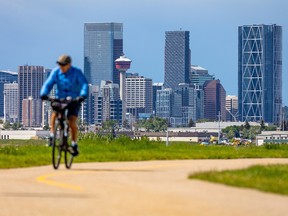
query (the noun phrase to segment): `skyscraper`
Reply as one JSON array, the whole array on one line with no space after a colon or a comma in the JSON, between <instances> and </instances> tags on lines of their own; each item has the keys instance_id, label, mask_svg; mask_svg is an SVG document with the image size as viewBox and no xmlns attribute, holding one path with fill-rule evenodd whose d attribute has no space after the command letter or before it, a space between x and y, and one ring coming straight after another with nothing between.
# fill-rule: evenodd
<instances>
[{"instance_id":1,"label":"skyscraper","mask_svg":"<svg viewBox=\"0 0 288 216\"><path fill-rule=\"evenodd\" d=\"M18 83L14 82L15 83L5 83L4 86L4 120L5 122L8 121L11 123L19 122L18 121L18 107L19 109L18 100Z\"/></svg>"},{"instance_id":2,"label":"skyscraper","mask_svg":"<svg viewBox=\"0 0 288 216\"><path fill-rule=\"evenodd\" d=\"M4 84L6 83L10 83L17 82L18 77L18 73L9 71L0 70L0 117L4 117L5 119L4 112Z\"/></svg>"},{"instance_id":3,"label":"skyscraper","mask_svg":"<svg viewBox=\"0 0 288 216\"><path fill-rule=\"evenodd\" d=\"M88 125L91 124L95 124L95 116L97 115L97 111L98 107L96 106L98 98L99 90L99 86L94 86L96 85L89 84L89 88L88 95L87 99L85 101L82 106L83 106L83 122Z\"/></svg>"},{"instance_id":4,"label":"skyscraper","mask_svg":"<svg viewBox=\"0 0 288 216\"><path fill-rule=\"evenodd\" d=\"M181 106L182 112L182 125L183 125L187 126L190 120L190 119L194 121L195 121L204 117L204 112L203 107L204 107L203 103L204 101L203 90L195 87L188 84L180 84L178 88L177 87L177 92L181 94L182 98L182 108Z\"/></svg>"},{"instance_id":5,"label":"skyscraper","mask_svg":"<svg viewBox=\"0 0 288 216\"><path fill-rule=\"evenodd\" d=\"M216 80L206 81L204 85L204 117L205 119L214 120L218 120L220 113L220 119L225 121L226 119L226 92L219 80L220 79Z\"/></svg>"},{"instance_id":6,"label":"skyscraper","mask_svg":"<svg viewBox=\"0 0 288 216\"><path fill-rule=\"evenodd\" d=\"M18 99L19 104L19 108L18 113L19 111L18 117L20 122L22 122L22 100L25 99L31 98L35 99L39 99L40 97L40 90L42 86L44 79L44 67L42 66L30 66L26 65L24 66L19 66L18 69L18 95L19 101ZM42 116L41 112L40 113Z\"/></svg>"},{"instance_id":7,"label":"skyscraper","mask_svg":"<svg viewBox=\"0 0 288 216\"><path fill-rule=\"evenodd\" d=\"M238 97L233 95L227 95L226 98L226 108L227 112L226 116L226 120L231 121L237 121L238 119Z\"/></svg>"},{"instance_id":8,"label":"skyscraper","mask_svg":"<svg viewBox=\"0 0 288 216\"><path fill-rule=\"evenodd\" d=\"M238 89L239 111L240 121L259 121L264 120L265 122L276 123L280 123L282 100L282 27L274 24L272 25L249 25L239 26L238 31Z\"/></svg>"},{"instance_id":9,"label":"skyscraper","mask_svg":"<svg viewBox=\"0 0 288 216\"><path fill-rule=\"evenodd\" d=\"M210 80L214 80L215 78L214 76L209 74L207 69L201 67L197 65L191 65L190 80L191 84L195 86L197 88L202 88L205 82L206 81Z\"/></svg>"},{"instance_id":10,"label":"skyscraper","mask_svg":"<svg viewBox=\"0 0 288 216\"><path fill-rule=\"evenodd\" d=\"M138 120L139 114L140 113L147 113L152 114L152 79L141 76L136 75L134 76L130 76L126 78L126 90L127 112L132 113Z\"/></svg>"},{"instance_id":11,"label":"skyscraper","mask_svg":"<svg viewBox=\"0 0 288 216\"><path fill-rule=\"evenodd\" d=\"M165 69L164 76L164 84L165 88L169 88L176 89L180 83L189 83L190 61L189 35L189 31L166 31L165 34L165 48L164 71Z\"/></svg>"},{"instance_id":12,"label":"skyscraper","mask_svg":"<svg viewBox=\"0 0 288 216\"><path fill-rule=\"evenodd\" d=\"M164 89L164 88L160 90L157 90L156 101L156 115L159 117L164 118L169 120L169 119L171 115L171 105L173 90L170 88Z\"/></svg>"},{"instance_id":13,"label":"skyscraper","mask_svg":"<svg viewBox=\"0 0 288 216\"><path fill-rule=\"evenodd\" d=\"M84 73L87 79L90 84L100 86L102 80L110 80L115 84L119 84L119 71L116 69L114 61L118 58L123 54L123 23L85 23L84 26Z\"/></svg>"},{"instance_id":14,"label":"skyscraper","mask_svg":"<svg viewBox=\"0 0 288 216\"><path fill-rule=\"evenodd\" d=\"M42 102L40 98L34 99L31 97L29 97L22 100L22 122L24 127L37 127L41 126L42 118Z\"/></svg>"},{"instance_id":15,"label":"skyscraper","mask_svg":"<svg viewBox=\"0 0 288 216\"><path fill-rule=\"evenodd\" d=\"M100 92L98 98L95 105L97 108L96 116L95 117L97 126L98 125L100 125L107 121L112 120L118 123L119 124L121 124L122 120L122 101L120 100L119 93L119 85L115 84L110 81L102 81L100 87Z\"/></svg>"},{"instance_id":16,"label":"skyscraper","mask_svg":"<svg viewBox=\"0 0 288 216\"><path fill-rule=\"evenodd\" d=\"M156 115L156 104L157 90L159 90L163 89L163 83L153 83L152 87L152 91L153 97L152 106L153 114Z\"/></svg>"}]
</instances>

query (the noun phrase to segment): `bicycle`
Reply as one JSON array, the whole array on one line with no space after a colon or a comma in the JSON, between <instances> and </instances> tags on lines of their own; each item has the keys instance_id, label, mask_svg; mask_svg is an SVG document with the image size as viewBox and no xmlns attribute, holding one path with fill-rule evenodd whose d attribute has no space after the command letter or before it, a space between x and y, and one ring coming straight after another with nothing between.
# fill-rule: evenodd
<instances>
[{"instance_id":1,"label":"bicycle","mask_svg":"<svg viewBox=\"0 0 288 216\"><path fill-rule=\"evenodd\" d=\"M48 98L47 100L50 101L50 104L52 108L56 113L56 119L54 123L54 135L52 139L52 162L54 169L58 169L59 166L61 161L62 153L63 151L64 153L64 159L66 168L69 169L71 168L74 156L70 153L73 153L73 149L70 146L68 142L69 134L69 123L67 113L68 115L68 108L71 103L79 103L78 101L71 98L63 99Z\"/></svg>"}]
</instances>

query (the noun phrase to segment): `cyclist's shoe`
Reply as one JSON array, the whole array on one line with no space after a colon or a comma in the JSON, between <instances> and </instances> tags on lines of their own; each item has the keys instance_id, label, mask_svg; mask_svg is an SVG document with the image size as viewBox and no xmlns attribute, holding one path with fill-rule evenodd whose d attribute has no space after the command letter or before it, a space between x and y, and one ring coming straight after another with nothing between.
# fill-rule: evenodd
<instances>
[{"instance_id":1,"label":"cyclist's shoe","mask_svg":"<svg viewBox=\"0 0 288 216\"><path fill-rule=\"evenodd\" d=\"M54 138L50 136L48 140L48 142L46 146L49 147L53 146L52 145L53 139Z\"/></svg>"},{"instance_id":2,"label":"cyclist's shoe","mask_svg":"<svg viewBox=\"0 0 288 216\"><path fill-rule=\"evenodd\" d=\"M78 145L76 144L72 145L71 144L72 149L71 153L73 156L77 156L79 153L78 149Z\"/></svg>"}]
</instances>

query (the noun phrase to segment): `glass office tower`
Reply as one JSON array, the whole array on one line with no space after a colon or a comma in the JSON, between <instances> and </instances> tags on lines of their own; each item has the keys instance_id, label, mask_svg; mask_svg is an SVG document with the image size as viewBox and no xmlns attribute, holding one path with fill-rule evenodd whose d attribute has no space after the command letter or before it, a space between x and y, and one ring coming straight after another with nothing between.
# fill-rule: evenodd
<instances>
[{"instance_id":1,"label":"glass office tower","mask_svg":"<svg viewBox=\"0 0 288 216\"><path fill-rule=\"evenodd\" d=\"M190 61L189 35L189 31L166 31L165 34L165 65L164 84L165 88L169 88L176 89L180 83L189 83Z\"/></svg>"},{"instance_id":2,"label":"glass office tower","mask_svg":"<svg viewBox=\"0 0 288 216\"><path fill-rule=\"evenodd\" d=\"M270 123L279 123L281 117L282 95L282 27L274 24L272 25L246 25L238 27L238 91L239 113L241 121L259 121L263 120Z\"/></svg>"},{"instance_id":3,"label":"glass office tower","mask_svg":"<svg viewBox=\"0 0 288 216\"><path fill-rule=\"evenodd\" d=\"M116 84L119 84L119 72L120 71L116 70L114 61L118 58L123 54L123 23L85 23L84 26L84 73L87 79L90 84L100 86L102 80L108 81L107 80L111 81Z\"/></svg>"}]
</instances>

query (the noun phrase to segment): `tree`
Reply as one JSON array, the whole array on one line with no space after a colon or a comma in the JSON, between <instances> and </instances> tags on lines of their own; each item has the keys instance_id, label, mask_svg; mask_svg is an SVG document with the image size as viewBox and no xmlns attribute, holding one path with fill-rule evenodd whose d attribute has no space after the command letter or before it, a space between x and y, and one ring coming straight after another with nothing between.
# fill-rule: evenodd
<instances>
[{"instance_id":1,"label":"tree","mask_svg":"<svg viewBox=\"0 0 288 216\"><path fill-rule=\"evenodd\" d=\"M288 129L288 122L286 121L284 121L284 130L287 131Z\"/></svg>"},{"instance_id":2,"label":"tree","mask_svg":"<svg viewBox=\"0 0 288 216\"><path fill-rule=\"evenodd\" d=\"M153 120L153 126L154 126L153 130L156 132L162 131L166 131L168 126L167 127L168 123L167 125L167 120L159 117L155 117Z\"/></svg>"},{"instance_id":3,"label":"tree","mask_svg":"<svg viewBox=\"0 0 288 216\"><path fill-rule=\"evenodd\" d=\"M195 125L194 121L193 121L191 117L189 120L188 126L190 127L194 127Z\"/></svg>"},{"instance_id":4,"label":"tree","mask_svg":"<svg viewBox=\"0 0 288 216\"><path fill-rule=\"evenodd\" d=\"M102 123L102 128L107 131L110 131L110 133L115 126L116 125L116 121L114 120L108 120Z\"/></svg>"},{"instance_id":5,"label":"tree","mask_svg":"<svg viewBox=\"0 0 288 216\"><path fill-rule=\"evenodd\" d=\"M235 132L233 130L229 130L227 134L226 132L226 137L229 139L233 139L235 136Z\"/></svg>"},{"instance_id":6,"label":"tree","mask_svg":"<svg viewBox=\"0 0 288 216\"><path fill-rule=\"evenodd\" d=\"M154 130L153 119L154 118L150 118L146 120L144 120L144 126L147 132L148 131L149 133L150 130Z\"/></svg>"},{"instance_id":7,"label":"tree","mask_svg":"<svg viewBox=\"0 0 288 216\"><path fill-rule=\"evenodd\" d=\"M16 124L16 122L12 124L12 129L14 130L18 130L21 126L21 125L18 121Z\"/></svg>"},{"instance_id":8,"label":"tree","mask_svg":"<svg viewBox=\"0 0 288 216\"><path fill-rule=\"evenodd\" d=\"M261 132L263 130L265 130L265 123L262 119L260 125Z\"/></svg>"},{"instance_id":9,"label":"tree","mask_svg":"<svg viewBox=\"0 0 288 216\"><path fill-rule=\"evenodd\" d=\"M250 125L248 121L245 121L245 123L244 128L248 130L249 130L251 126Z\"/></svg>"},{"instance_id":10,"label":"tree","mask_svg":"<svg viewBox=\"0 0 288 216\"><path fill-rule=\"evenodd\" d=\"M43 127L44 130L48 130L49 129L49 125L47 124L46 123Z\"/></svg>"},{"instance_id":11,"label":"tree","mask_svg":"<svg viewBox=\"0 0 288 216\"><path fill-rule=\"evenodd\" d=\"M3 125L3 128L7 130L11 128L10 121L6 121Z\"/></svg>"},{"instance_id":12,"label":"tree","mask_svg":"<svg viewBox=\"0 0 288 216\"><path fill-rule=\"evenodd\" d=\"M157 116L151 118L142 120L138 122L138 126L140 127L144 127L147 132L152 131L157 132L162 131L166 131L168 126L168 123L166 119L161 118Z\"/></svg>"},{"instance_id":13,"label":"tree","mask_svg":"<svg viewBox=\"0 0 288 216\"><path fill-rule=\"evenodd\" d=\"M130 127L129 123L127 119L126 118L123 122L123 128L130 128Z\"/></svg>"}]
</instances>

